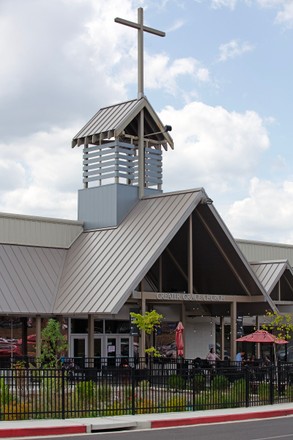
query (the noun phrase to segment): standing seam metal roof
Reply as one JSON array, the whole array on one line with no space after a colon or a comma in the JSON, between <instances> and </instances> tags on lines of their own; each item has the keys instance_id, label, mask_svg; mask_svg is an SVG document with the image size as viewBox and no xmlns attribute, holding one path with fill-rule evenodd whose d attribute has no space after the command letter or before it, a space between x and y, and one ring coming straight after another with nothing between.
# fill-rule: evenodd
<instances>
[{"instance_id":1,"label":"standing seam metal roof","mask_svg":"<svg viewBox=\"0 0 293 440\"><path fill-rule=\"evenodd\" d=\"M77 134L73 139L75 140L80 138L113 130L118 125L124 120L127 115L132 112L137 105L138 100L132 100L126 102L107 107L101 108L90 120Z\"/></svg>"},{"instance_id":2,"label":"standing seam metal roof","mask_svg":"<svg viewBox=\"0 0 293 440\"><path fill-rule=\"evenodd\" d=\"M292 269L287 260L279 260L277 261L255 262L251 263L251 266L255 273L258 278L264 287L267 293L270 295L272 291L283 274L287 268L292 274Z\"/></svg>"},{"instance_id":3,"label":"standing seam metal roof","mask_svg":"<svg viewBox=\"0 0 293 440\"><path fill-rule=\"evenodd\" d=\"M0 309L1 313L24 314L39 314L60 313L69 315L95 313L117 313L141 280L158 258L189 216L206 196L203 189L167 194L145 198L138 203L118 228L85 232L78 237L69 250L28 246L0 245ZM260 289L266 297L286 269L293 271L287 261L253 263L249 271L260 285ZM209 209L232 245L234 241L212 205Z\"/></svg>"},{"instance_id":4,"label":"standing seam metal roof","mask_svg":"<svg viewBox=\"0 0 293 440\"><path fill-rule=\"evenodd\" d=\"M186 192L165 194L159 196L146 198L138 202L134 208L117 229L100 230L84 233L80 236L68 252L57 298L54 309L55 313L70 314L106 313L111 314L117 313L141 280L146 274L186 220L205 196L203 189ZM266 293L243 255L243 263L250 275L266 298ZM230 241L234 242L223 222L219 219L215 210L211 209ZM236 244L235 251L240 253Z\"/></svg>"},{"instance_id":5,"label":"standing seam metal roof","mask_svg":"<svg viewBox=\"0 0 293 440\"><path fill-rule=\"evenodd\" d=\"M65 259L66 249L54 249L28 246L6 245L0 245L0 311L3 313L33 314L48 313L52 313L54 303L60 277Z\"/></svg>"},{"instance_id":6,"label":"standing seam metal roof","mask_svg":"<svg viewBox=\"0 0 293 440\"><path fill-rule=\"evenodd\" d=\"M96 231L82 234L73 247L69 250L55 308L55 313L117 313L128 298L130 294L150 268L196 206L202 198L203 194L201 190L197 191L147 198L140 201L120 226L116 229Z\"/></svg>"},{"instance_id":7,"label":"standing seam metal roof","mask_svg":"<svg viewBox=\"0 0 293 440\"><path fill-rule=\"evenodd\" d=\"M146 109L145 116L145 125L151 121L152 128L157 127L154 131L162 133L157 135L163 139L173 148L173 140L169 133L164 131L164 126L160 119L145 96L142 98L118 104L100 109L90 120L74 137L72 141L72 147L75 147L77 144L84 143L86 138L90 138L93 136L97 136L111 132L115 133L115 137L120 137L122 133L137 116L142 109ZM139 127L136 123L137 127L133 135L138 136L137 128Z\"/></svg>"}]
</instances>

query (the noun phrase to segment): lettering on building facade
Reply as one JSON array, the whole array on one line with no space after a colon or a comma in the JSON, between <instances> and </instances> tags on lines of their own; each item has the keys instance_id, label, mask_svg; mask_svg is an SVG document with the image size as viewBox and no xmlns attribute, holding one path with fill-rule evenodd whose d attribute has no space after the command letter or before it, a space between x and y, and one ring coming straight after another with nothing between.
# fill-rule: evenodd
<instances>
[{"instance_id":1,"label":"lettering on building facade","mask_svg":"<svg viewBox=\"0 0 293 440\"><path fill-rule=\"evenodd\" d=\"M203 294L201 294L181 293L173 292L157 292L156 296L158 300L168 300L189 301L214 302L225 302L227 298L223 295Z\"/></svg>"}]
</instances>

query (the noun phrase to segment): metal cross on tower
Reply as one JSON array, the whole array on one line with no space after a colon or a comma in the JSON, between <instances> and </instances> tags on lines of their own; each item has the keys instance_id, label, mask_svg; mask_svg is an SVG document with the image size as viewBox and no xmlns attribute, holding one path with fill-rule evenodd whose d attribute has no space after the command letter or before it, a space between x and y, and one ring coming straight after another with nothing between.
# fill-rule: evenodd
<instances>
[{"instance_id":1,"label":"metal cross on tower","mask_svg":"<svg viewBox=\"0 0 293 440\"><path fill-rule=\"evenodd\" d=\"M115 22L134 28L138 30L138 99L144 96L144 73L143 58L144 60L143 51L143 41L144 31L161 37L165 37L165 32L160 31L143 25L143 8L138 8L138 23L133 22L120 18L115 18Z\"/></svg>"},{"instance_id":2,"label":"metal cross on tower","mask_svg":"<svg viewBox=\"0 0 293 440\"><path fill-rule=\"evenodd\" d=\"M119 18L115 18L115 22L137 29L138 33L138 99L144 98L144 85L143 46L143 40L144 32L152 33L158 36L164 37L166 33L143 25L143 8L138 8L138 23L133 22L123 19ZM145 169L144 146L144 109L140 110L139 129L139 147L138 145L139 154L138 158L139 164L139 199L143 198L144 194L145 182Z\"/></svg>"}]
</instances>

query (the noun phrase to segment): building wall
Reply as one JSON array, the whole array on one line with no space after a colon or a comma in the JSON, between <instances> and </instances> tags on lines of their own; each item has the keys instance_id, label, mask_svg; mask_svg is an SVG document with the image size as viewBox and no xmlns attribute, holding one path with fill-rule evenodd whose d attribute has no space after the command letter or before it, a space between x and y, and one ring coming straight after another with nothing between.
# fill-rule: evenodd
<instances>
[{"instance_id":1,"label":"building wall","mask_svg":"<svg viewBox=\"0 0 293 440\"><path fill-rule=\"evenodd\" d=\"M185 359L193 359L197 357L205 359L209 350L211 346L215 347L216 340L215 331L215 322L209 318L205 317L203 318L198 317L194 318L188 318L185 324Z\"/></svg>"},{"instance_id":2,"label":"building wall","mask_svg":"<svg viewBox=\"0 0 293 440\"><path fill-rule=\"evenodd\" d=\"M293 245L282 244L274 243L269 243L253 241L243 240L237 239L236 241L239 247L249 262L255 262L275 260L288 260L291 266L293 266Z\"/></svg>"},{"instance_id":3,"label":"building wall","mask_svg":"<svg viewBox=\"0 0 293 440\"><path fill-rule=\"evenodd\" d=\"M33 216L18 215L14 214L0 213L0 244L22 245L58 248L68 249L82 231L83 227L81 222Z\"/></svg>"}]
</instances>

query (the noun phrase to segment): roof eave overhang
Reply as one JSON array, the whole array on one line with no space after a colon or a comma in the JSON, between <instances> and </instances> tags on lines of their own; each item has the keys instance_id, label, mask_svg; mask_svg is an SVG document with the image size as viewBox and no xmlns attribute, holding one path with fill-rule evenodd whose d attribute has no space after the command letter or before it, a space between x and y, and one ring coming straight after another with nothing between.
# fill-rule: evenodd
<instances>
[{"instance_id":1,"label":"roof eave overhang","mask_svg":"<svg viewBox=\"0 0 293 440\"><path fill-rule=\"evenodd\" d=\"M127 112L125 116L117 126L106 132L98 133L94 133L90 136L86 137L82 136L79 137L79 133L82 133L83 129L72 139L71 146L73 148L76 146L80 146L87 142L90 143L95 143L99 139L103 139L111 137L117 138L122 135L127 127L138 115L143 109L147 110L156 127L155 131L160 133L160 135L164 138L160 141L166 150L168 144L171 149L174 149L174 143L172 138L168 132L166 131L165 127L146 97L141 97L143 98L138 99L135 104L131 111ZM89 123L97 116L95 115L89 122Z\"/></svg>"}]
</instances>

